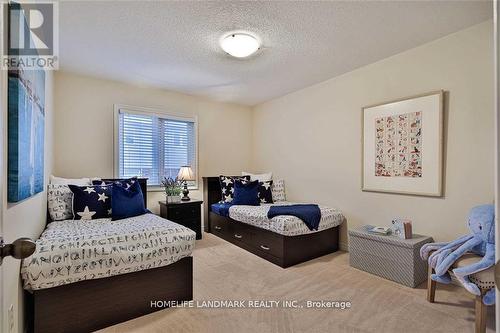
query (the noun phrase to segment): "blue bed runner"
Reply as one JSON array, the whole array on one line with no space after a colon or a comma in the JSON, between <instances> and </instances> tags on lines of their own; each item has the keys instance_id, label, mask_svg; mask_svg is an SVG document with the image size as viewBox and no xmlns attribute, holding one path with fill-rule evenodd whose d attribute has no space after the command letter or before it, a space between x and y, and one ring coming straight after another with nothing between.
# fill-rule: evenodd
<instances>
[{"instance_id":1,"label":"blue bed runner","mask_svg":"<svg viewBox=\"0 0 500 333\"><path fill-rule=\"evenodd\" d=\"M234 204L230 203L216 203L211 205L211 211L217 214L225 217L229 217L229 208Z\"/></svg>"},{"instance_id":2,"label":"blue bed runner","mask_svg":"<svg viewBox=\"0 0 500 333\"><path fill-rule=\"evenodd\" d=\"M267 217L270 219L276 216L287 215L294 216L302 220L310 230L317 230L321 219L321 211L318 205L312 204L295 204L293 205L271 206L268 212Z\"/></svg>"},{"instance_id":3,"label":"blue bed runner","mask_svg":"<svg viewBox=\"0 0 500 333\"><path fill-rule=\"evenodd\" d=\"M276 216L285 215L294 216L302 220L310 230L317 230L321 219L321 211L318 205L312 204L295 204L291 205L281 205L271 206L266 216L270 219ZM234 204L230 203L216 203L211 205L211 211L217 214L225 217L229 217L229 208Z\"/></svg>"}]
</instances>

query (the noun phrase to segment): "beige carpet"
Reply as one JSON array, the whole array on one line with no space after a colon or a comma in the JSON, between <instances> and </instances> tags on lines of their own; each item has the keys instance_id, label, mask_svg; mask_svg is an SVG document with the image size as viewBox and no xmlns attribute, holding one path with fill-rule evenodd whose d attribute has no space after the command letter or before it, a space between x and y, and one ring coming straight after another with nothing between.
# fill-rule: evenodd
<instances>
[{"instance_id":1,"label":"beige carpet","mask_svg":"<svg viewBox=\"0 0 500 333\"><path fill-rule=\"evenodd\" d=\"M185 308L167 309L104 329L99 332L309 332L473 332L474 324L473 297L463 289L455 286L439 286L436 295L436 303L432 304L425 301L425 284L414 290L350 267L348 263L348 253L338 252L291 268L283 269L205 232L201 241L197 241L194 253L194 300L299 300L303 306L307 300L323 300L350 301L353 307L344 310L326 309L287 309L283 308L257 309L207 309ZM494 332L494 308L489 307L487 331Z\"/></svg>"}]
</instances>

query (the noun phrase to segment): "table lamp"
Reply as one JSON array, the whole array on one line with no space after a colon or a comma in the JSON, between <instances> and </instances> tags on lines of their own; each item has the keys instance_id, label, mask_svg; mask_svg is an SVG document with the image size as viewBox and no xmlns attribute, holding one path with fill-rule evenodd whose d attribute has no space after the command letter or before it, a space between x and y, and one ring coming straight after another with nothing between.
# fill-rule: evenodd
<instances>
[{"instance_id":1,"label":"table lamp","mask_svg":"<svg viewBox=\"0 0 500 333\"><path fill-rule=\"evenodd\" d=\"M190 166L182 166L179 171L177 177L179 180L184 182L183 197L180 199L183 201L190 201L190 197L188 196L189 192L187 185L188 180L189 181L194 181L195 179L194 174Z\"/></svg>"}]
</instances>

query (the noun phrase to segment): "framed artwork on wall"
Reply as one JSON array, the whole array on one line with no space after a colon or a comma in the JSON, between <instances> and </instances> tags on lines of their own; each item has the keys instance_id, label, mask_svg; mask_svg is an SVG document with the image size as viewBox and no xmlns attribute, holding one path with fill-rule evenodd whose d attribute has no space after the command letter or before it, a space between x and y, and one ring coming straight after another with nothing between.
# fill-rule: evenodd
<instances>
[{"instance_id":1,"label":"framed artwork on wall","mask_svg":"<svg viewBox=\"0 0 500 333\"><path fill-rule=\"evenodd\" d=\"M362 131L363 135L362 144L362 191L368 191L396 193L429 196L442 196L443 114L443 91L427 93L362 108Z\"/></svg>"},{"instance_id":2,"label":"framed artwork on wall","mask_svg":"<svg viewBox=\"0 0 500 333\"><path fill-rule=\"evenodd\" d=\"M45 122L45 72L41 70L21 70L10 70L8 74L8 180L7 184L8 190L8 202L18 202L44 190L44 144Z\"/></svg>"}]
</instances>

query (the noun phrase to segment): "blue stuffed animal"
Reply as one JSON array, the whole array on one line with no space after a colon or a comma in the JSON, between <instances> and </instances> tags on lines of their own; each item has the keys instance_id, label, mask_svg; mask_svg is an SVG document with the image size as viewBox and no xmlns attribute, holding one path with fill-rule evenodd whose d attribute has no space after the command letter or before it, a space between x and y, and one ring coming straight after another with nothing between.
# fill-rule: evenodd
<instances>
[{"instance_id":1,"label":"blue stuffed animal","mask_svg":"<svg viewBox=\"0 0 500 333\"><path fill-rule=\"evenodd\" d=\"M468 220L468 227L472 234L470 234L448 243L430 243L426 244L421 248L420 253L421 258L428 261L429 265L435 270L435 274L431 275L432 280L447 284L451 282L451 278L448 272L449 268L463 255L467 253L473 253L484 257L479 261L467 266L453 269L453 272L457 278L468 291L475 295L480 295L481 292L477 285L471 282L468 277L471 275L487 269L493 266L495 262L495 233L494 222L495 214L493 205L480 205L471 209ZM484 304L490 305L495 303L495 287L487 292L483 298ZM430 251L434 252L429 256Z\"/></svg>"}]
</instances>

